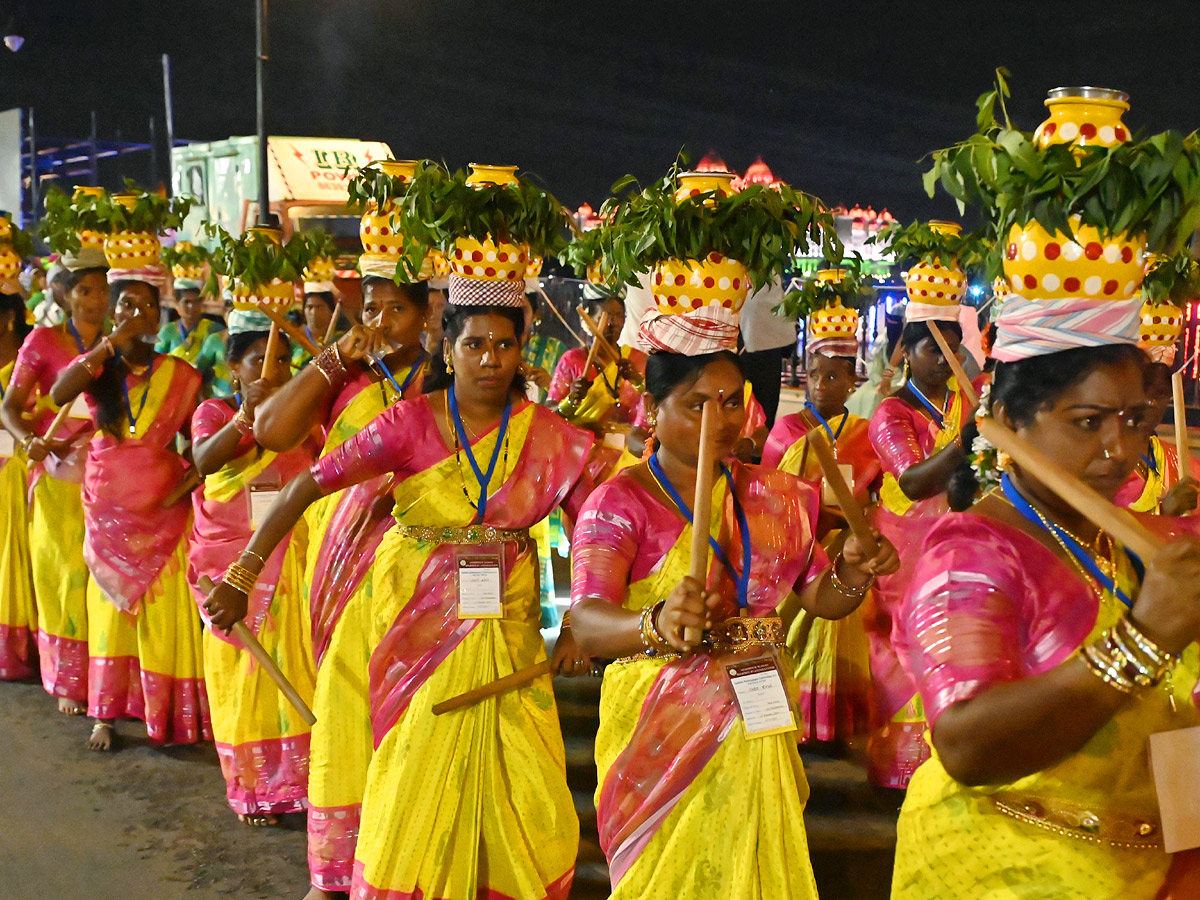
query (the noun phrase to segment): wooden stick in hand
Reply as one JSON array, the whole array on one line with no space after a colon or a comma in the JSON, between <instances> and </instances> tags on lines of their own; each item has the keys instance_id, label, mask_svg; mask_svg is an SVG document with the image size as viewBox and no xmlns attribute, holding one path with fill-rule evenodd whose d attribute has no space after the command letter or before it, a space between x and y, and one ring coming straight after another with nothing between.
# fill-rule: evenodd
<instances>
[{"instance_id":1,"label":"wooden stick in hand","mask_svg":"<svg viewBox=\"0 0 1200 900\"><path fill-rule=\"evenodd\" d=\"M521 687L544 675L549 674L551 670L551 661L548 659L533 666L519 670L501 678L436 704L431 708L434 715L441 715L454 710L472 706L489 698Z\"/></svg>"},{"instance_id":2,"label":"wooden stick in hand","mask_svg":"<svg viewBox=\"0 0 1200 900\"><path fill-rule=\"evenodd\" d=\"M952 371L956 379L960 391L962 391L972 409L977 408L979 404L979 399L970 380L966 374L958 357L950 348L937 323L933 321L928 321L929 330Z\"/></svg>"},{"instance_id":3,"label":"wooden stick in hand","mask_svg":"<svg viewBox=\"0 0 1200 900\"><path fill-rule=\"evenodd\" d=\"M582 305L577 308L577 312L588 331L593 335L594 344L599 344L602 351L613 361L621 361L620 351L611 344L606 337L607 331L607 323L603 314L599 324L593 319Z\"/></svg>"},{"instance_id":4,"label":"wooden stick in hand","mask_svg":"<svg viewBox=\"0 0 1200 900\"><path fill-rule=\"evenodd\" d=\"M315 715L261 644L243 621L239 620L233 626L231 633L259 664L306 723L311 726L317 721ZM215 584L206 576L201 576L197 583L198 587L207 594L213 590Z\"/></svg>"},{"instance_id":5,"label":"wooden stick in hand","mask_svg":"<svg viewBox=\"0 0 1200 900\"><path fill-rule=\"evenodd\" d=\"M543 301L563 326L579 344L582 347L587 348L587 343L572 327L566 320L543 289L539 286L537 291Z\"/></svg>"},{"instance_id":6,"label":"wooden stick in hand","mask_svg":"<svg viewBox=\"0 0 1200 900\"><path fill-rule=\"evenodd\" d=\"M1015 433L989 417L979 421L979 431L982 436L1000 450L1008 454L1017 465L1033 474L1064 501L1148 564L1161 547L1161 542L1154 536L1126 510L1119 508L1067 471L1063 467Z\"/></svg>"},{"instance_id":7,"label":"wooden stick in hand","mask_svg":"<svg viewBox=\"0 0 1200 900\"><path fill-rule=\"evenodd\" d=\"M300 346L311 356L319 355L321 349L307 335L304 331L295 325L283 314L268 305L264 305L261 310L274 324L294 342Z\"/></svg>"},{"instance_id":8,"label":"wooden stick in hand","mask_svg":"<svg viewBox=\"0 0 1200 900\"><path fill-rule=\"evenodd\" d=\"M58 430L63 424L68 416L72 404L69 403L60 408L50 425L42 437L43 441L50 441Z\"/></svg>"},{"instance_id":9,"label":"wooden stick in hand","mask_svg":"<svg viewBox=\"0 0 1200 900\"><path fill-rule=\"evenodd\" d=\"M589 351L583 370L582 377L587 378L588 373L596 359L597 354L601 347L601 339L598 337L593 340L592 346ZM609 319L608 312L601 315L600 327L602 331L606 329Z\"/></svg>"},{"instance_id":10,"label":"wooden stick in hand","mask_svg":"<svg viewBox=\"0 0 1200 900\"><path fill-rule=\"evenodd\" d=\"M278 362L277 358L280 332L280 325L273 320L268 336L260 378L270 381L275 379L278 369Z\"/></svg>"},{"instance_id":11,"label":"wooden stick in hand","mask_svg":"<svg viewBox=\"0 0 1200 900\"><path fill-rule=\"evenodd\" d=\"M193 466L186 471L183 481L165 498L161 505L164 509L173 506L200 485L202 478L197 468Z\"/></svg>"},{"instance_id":12,"label":"wooden stick in hand","mask_svg":"<svg viewBox=\"0 0 1200 900\"><path fill-rule=\"evenodd\" d=\"M341 300L337 300L330 323L323 338L323 344L327 346L332 342L336 333L337 325L341 314L342 304Z\"/></svg>"},{"instance_id":13,"label":"wooden stick in hand","mask_svg":"<svg viewBox=\"0 0 1200 900\"><path fill-rule=\"evenodd\" d=\"M709 550L711 507L711 496L713 484L715 460L715 434L717 410L717 401L709 399L703 406L702 413L697 475L692 515L692 537L689 575L703 586L707 584L709 561ZM689 644L699 643L703 636L698 628L686 628L683 636Z\"/></svg>"},{"instance_id":14,"label":"wooden stick in hand","mask_svg":"<svg viewBox=\"0 0 1200 900\"><path fill-rule=\"evenodd\" d=\"M863 512L837 464L835 456L821 425L807 432L807 441L816 456L824 474L825 479L836 496L842 513L845 517L849 527L867 556L874 556L878 551L878 543L867 522Z\"/></svg>"},{"instance_id":15,"label":"wooden stick in hand","mask_svg":"<svg viewBox=\"0 0 1200 900\"><path fill-rule=\"evenodd\" d=\"M1180 480L1190 477L1190 449L1188 441L1188 437L1183 379L1183 373L1182 369L1173 373L1172 380L1172 387L1176 444L1178 461L1178 476Z\"/></svg>"}]
</instances>

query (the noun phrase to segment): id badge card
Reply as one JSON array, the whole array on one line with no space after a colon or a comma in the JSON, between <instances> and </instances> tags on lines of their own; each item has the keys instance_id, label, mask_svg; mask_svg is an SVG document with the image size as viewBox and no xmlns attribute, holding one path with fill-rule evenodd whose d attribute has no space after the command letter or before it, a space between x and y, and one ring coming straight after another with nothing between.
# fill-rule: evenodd
<instances>
[{"instance_id":1,"label":"id badge card","mask_svg":"<svg viewBox=\"0 0 1200 900\"><path fill-rule=\"evenodd\" d=\"M68 418L91 420L91 413L84 394L80 393L74 400L69 409Z\"/></svg>"},{"instance_id":2,"label":"id badge card","mask_svg":"<svg viewBox=\"0 0 1200 900\"><path fill-rule=\"evenodd\" d=\"M249 485L248 491L250 518L250 523L252 530L257 530L262 523L281 491L280 485L276 481L266 483L256 483Z\"/></svg>"},{"instance_id":3,"label":"id badge card","mask_svg":"<svg viewBox=\"0 0 1200 900\"><path fill-rule=\"evenodd\" d=\"M15 441L12 435L2 427L0 427L0 458L12 458L15 454Z\"/></svg>"},{"instance_id":4,"label":"id badge card","mask_svg":"<svg viewBox=\"0 0 1200 900\"><path fill-rule=\"evenodd\" d=\"M840 504L832 488L827 480L823 482L822 493L822 504L828 507L840 508ZM852 491L854 487L853 472L853 465L838 463L837 467L843 478Z\"/></svg>"},{"instance_id":5,"label":"id badge card","mask_svg":"<svg viewBox=\"0 0 1200 900\"><path fill-rule=\"evenodd\" d=\"M503 617L504 571L503 549L501 545L472 545L456 548L456 561L458 604L458 618L463 619L498 619Z\"/></svg>"},{"instance_id":6,"label":"id badge card","mask_svg":"<svg viewBox=\"0 0 1200 900\"><path fill-rule=\"evenodd\" d=\"M726 663L725 668L734 692L743 721L747 738L760 738L795 731L797 726L779 667L771 657L759 657L739 662Z\"/></svg>"},{"instance_id":7,"label":"id badge card","mask_svg":"<svg viewBox=\"0 0 1200 900\"><path fill-rule=\"evenodd\" d=\"M1162 824L1164 849L1168 854L1200 847L1200 726L1154 733L1150 737L1150 759Z\"/></svg>"}]
</instances>

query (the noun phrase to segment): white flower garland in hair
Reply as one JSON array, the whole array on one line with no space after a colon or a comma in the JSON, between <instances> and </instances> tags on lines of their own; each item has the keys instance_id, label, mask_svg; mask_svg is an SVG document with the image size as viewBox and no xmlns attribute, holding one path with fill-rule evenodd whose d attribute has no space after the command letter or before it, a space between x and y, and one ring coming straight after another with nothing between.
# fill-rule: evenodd
<instances>
[{"instance_id":1,"label":"white flower garland in hair","mask_svg":"<svg viewBox=\"0 0 1200 900\"><path fill-rule=\"evenodd\" d=\"M982 435L977 435L973 440L968 457L969 462L980 488L981 494L985 494L999 486L1002 474L1008 463L1007 455L1000 453L996 447ZM975 415L976 423L991 415L991 394L992 384L990 380L981 388L979 403Z\"/></svg>"}]
</instances>

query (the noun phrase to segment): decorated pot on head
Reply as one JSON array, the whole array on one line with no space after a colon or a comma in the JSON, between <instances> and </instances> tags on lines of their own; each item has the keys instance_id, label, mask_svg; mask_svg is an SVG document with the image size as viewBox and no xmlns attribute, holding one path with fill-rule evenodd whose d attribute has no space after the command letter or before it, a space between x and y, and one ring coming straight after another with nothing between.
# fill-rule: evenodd
<instances>
[{"instance_id":1,"label":"decorated pot on head","mask_svg":"<svg viewBox=\"0 0 1200 900\"><path fill-rule=\"evenodd\" d=\"M1041 148L1064 143L1080 146L1096 146L1111 147L1128 141L1129 133L1122 120L1122 114L1129 109L1128 95L1121 91L1094 87L1061 87L1050 90L1045 103L1050 115L1035 131L1034 142Z\"/></svg>"},{"instance_id":2,"label":"decorated pot on head","mask_svg":"<svg viewBox=\"0 0 1200 900\"><path fill-rule=\"evenodd\" d=\"M333 258L321 256L310 261L303 274L303 282L332 282L336 276L336 268Z\"/></svg>"},{"instance_id":3,"label":"decorated pot on head","mask_svg":"<svg viewBox=\"0 0 1200 900\"><path fill-rule=\"evenodd\" d=\"M857 310L844 307L840 300L812 312L807 319L805 349L809 358L815 355L856 359L858 352L858 332L860 317ZM817 270L815 277L819 282L840 283L846 274L843 268Z\"/></svg>"},{"instance_id":4,"label":"decorated pot on head","mask_svg":"<svg viewBox=\"0 0 1200 900\"><path fill-rule=\"evenodd\" d=\"M968 287L968 279L963 269L955 263L948 267L935 258L923 260L910 267L903 275L908 301L905 316L907 322L930 321L958 321L960 305ZM946 235L959 235L962 227L957 223L941 221L931 221L928 226L936 233Z\"/></svg>"},{"instance_id":5,"label":"decorated pot on head","mask_svg":"<svg viewBox=\"0 0 1200 900\"><path fill-rule=\"evenodd\" d=\"M103 251L106 239L103 233L94 229L83 229L78 232L81 249L94 249ZM104 187L80 185L73 188L72 202L76 203L84 197L97 197L105 195Z\"/></svg>"},{"instance_id":6,"label":"decorated pot on head","mask_svg":"<svg viewBox=\"0 0 1200 900\"><path fill-rule=\"evenodd\" d=\"M650 288L656 304L645 313L639 326L639 343L648 353L657 350L695 355L725 349L736 350L740 311L748 296L750 285L746 268L742 263L712 251L703 259L670 259L655 264L650 280Z\"/></svg>"},{"instance_id":7,"label":"decorated pot on head","mask_svg":"<svg viewBox=\"0 0 1200 900\"><path fill-rule=\"evenodd\" d=\"M429 268L429 285L431 289L444 291L448 289L450 267L445 255L440 249L431 248L426 258L426 262Z\"/></svg>"},{"instance_id":8,"label":"decorated pot on head","mask_svg":"<svg viewBox=\"0 0 1200 900\"><path fill-rule=\"evenodd\" d=\"M1173 365L1176 357L1178 340L1184 324L1184 310L1169 302L1155 304L1148 302L1141 307L1140 320L1139 344L1153 360L1164 363L1169 366Z\"/></svg>"},{"instance_id":9,"label":"decorated pot on head","mask_svg":"<svg viewBox=\"0 0 1200 900\"><path fill-rule=\"evenodd\" d=\"M471 172L466 179L467 184L477 187L481 187L493 185L502 186L519 184L516 174L518 166L503 166L472 163L470 165Z\"/></svg>"},{"instance_id":10,"label":"decorated pot on head","mask_svg":"<svg viewBox=\"0 0 1200 900\"><path fill-rule=\"evenodd\" d=\"M526 285L525 278L531 255L528 246L497 239L490 234L482 237L461 235L455 238L453 250L448 256L449 267L448 298L451 304L517 306L523 305ZM517 185L516 166L497 166L472 163L466 183L476 188L495 185Z\"/></svg>"},{"instance_id":11,"label":"decorated pot on head","mask_svg":"<svg viewBox=\"0 0 1200 900\"><path fill-rule=\"evenodd\" d=\"M7 212L0 212L0 282L8 283L15 281L21 270L21 257L16 252L12 244L13 236L13 228L10 216Z\"/></svg>"},{"instance_id":12,"label":"decorated pot on head","mask_svg":"<svg viewBox=\"0 0 1200 900\"><path fill-rule=\"evenodd\" d=\"M178 280L193 281L202 280L204 276L204 264L188 263L176 263L171 268L172 275ZM175 249L181 253L191 251L195 246L189 241L180 241L175 244Z\"/></svg>"},{"instance_id":13,"label":"decorated pot on head","mask_svg":"<svg viewBox=\"0 0 1200 900\"><path fill-rule=\"evenodd\" d=\"M104 241L104 252L110 267L116 269L140 269L155 266L161 259L161 244L156 233L145 231L134 231L123 229L109 234ZM140 195L131 193L115 194L113 199L128 211L133 211Z\"/></svg>"},{"instance_id":14,"label":"decorated pot on head","mask_svg":"<svg viewBox=\"0 0 1200 900\"><path fill-rule=\"evenodd\" d=\"M540 287L540 275L544 265L544 258L539 255L530 254L524 275L525 281L525 289L527 294L536 293Z\"/></svg>"},{"instance_id":15,"label":"decorated pot on head","mask_svg":"<svg viewBox=\"0 0 1200 900\"><path fill-rule=\"evenodd\" d=\"M251 283L236 273L231 280L230 292L235 309L250 310L269 308L281 312L285 312L292 307L296 300L296 286L293 282L274 278L267 282ZM282 247L283 239L282 231L278 228L263 226L255 226L247 230L250 237L267 241Z\"/></svg>"},{"instance_id":16,"label":"decorated pot on head","mask_svg":"<svg viewBox=\"0 0 1200 900\"><path fill-rule=\"evenodd\" d=\"M406 236L397 231L392 220L393 205L389 200L381 210L370 202L360 221L360 241L364 250L359 259L359 270L364 277L373 276L407 280L404 270L400 266L401 257L410 243ZM378 163L380 170L403 184L407 183L415 176L418 165L416 160L385 160ZM417 280L427 280L433 272L427 257L422 263Z\"/></svg>"},{"instance_id":17,"label":"decorated pot on head","mask_svg":"<svg viewBox=\"0 0 1200 900\"><path fill-rule=\"evenodd\" d=\"M692 171L680 173L677 179L678 183L675 193L675 201L679 203L702 194L711 193L715 195L704 200L706 206L715 206L715 198L729 196L736 192L734 186L735 174L731 172L699 172Z\"/></svg>"}]
</instances>

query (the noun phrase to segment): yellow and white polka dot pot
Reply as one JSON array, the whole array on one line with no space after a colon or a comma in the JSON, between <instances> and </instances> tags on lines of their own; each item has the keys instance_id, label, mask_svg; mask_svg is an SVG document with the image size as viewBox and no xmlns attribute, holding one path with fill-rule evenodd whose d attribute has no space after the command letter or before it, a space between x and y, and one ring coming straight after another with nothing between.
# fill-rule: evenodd
<instances>
[{"instance_id":1,"label":"yellow and white polka dot pot","mask_svg":"<svg viewBox=\"0 0 1200 900\"><path fill-rule=\"evenodd\" d=\"M665 314L685 313L710 305L719 305L734 312L739 312L748 295L750 283L745 266L741 263L717 253L711 253L703 260L669 260L656 264L653 270L650 287L659 311Z\"/></svg>"},{"instance_id":2,"label":"yellow and white polka dot pot","mask_svg":"<svg viewBox=\"0 0 1200 900\"><path fill-rule=\"evenodd\" d=\"M1024 226L1014 225L1009 233L1004 252L1003 269L1013 292L1028 299L1043 300L1081 299L1123 301L1133 298L1140 287L1143 277L1144 236L1122 235L1103 240L1096 228L1081 225L1076 218L1071 224L1075 239L1059 234L1052 235L1035 221Z\"/></svg>"}]
</instances>

